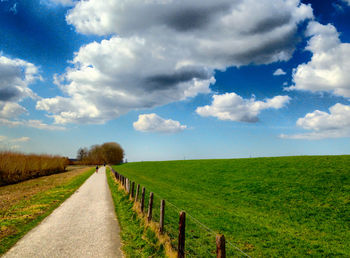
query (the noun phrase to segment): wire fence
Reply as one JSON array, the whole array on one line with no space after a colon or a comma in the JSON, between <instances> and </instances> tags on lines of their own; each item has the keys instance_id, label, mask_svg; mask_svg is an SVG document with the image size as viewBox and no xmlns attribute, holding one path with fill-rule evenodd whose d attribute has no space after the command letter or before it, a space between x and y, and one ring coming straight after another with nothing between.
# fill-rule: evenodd
<instances>
[{"instance_id":1,"label":"wire fence","mask_svg":"<svg viewBox=\"0 0 350 258\"><path fill-rule=\"evenodd\" d=\"M206 225L184 210L158 194L153 192L152 221L158 223L160 222L160 216L161 200L165 200L165 204L164 231L169 237L171 246L173 250L178 251L179 221L179 212L184 211L186 212L186 223L185 240L186 238L185 247L185 253L186 257L219 257L217 253L217 243L216 239L218 235L216 231L210 228ZM134 192L131 194L132 189L130 180L117 172L112 167L111 169L117 180L131 196L138 197L133 199L139 206L140 204L142 187L139 187L139 193L136 193L137 185L134 181ZM225 255L220 257L228 256L229 257L250 257L250 256L230 241L226 240L225 251L224 250ZM144 212L149 210L150 196L150 189L145 188L144 208Z\"/></svg>"}]
</instances>

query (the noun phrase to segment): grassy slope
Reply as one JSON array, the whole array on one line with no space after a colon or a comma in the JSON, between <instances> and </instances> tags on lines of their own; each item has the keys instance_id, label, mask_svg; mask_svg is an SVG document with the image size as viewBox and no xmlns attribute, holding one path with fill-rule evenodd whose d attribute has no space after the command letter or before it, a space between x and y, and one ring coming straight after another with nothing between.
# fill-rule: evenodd
<instances>
[{"instance_id":1,"label":"grassy slope","mask_svg":"<svg viewBox=\"0 0 350 258\"><path fill-rule=\"evenodd\" d=\"M136 213L133 209L133 204L124 190L118 189L118 185L114 177L111 173L107 167L107 178L108 182L112 195L113 200L115 205L115 209L118 217L118 221L121 228L122 247L124 254L128 257L165 257L165 253L163 245L160 245L158 241L154 232L150 229L145 229L144 227L143 220L139 218Z\"/></svg>"},{"instance_id":2,"label":"grassy slope","mask_svg":"<svg viewBox=\"0 0 350 258\"><path fill-rule=\"evenodd\" d=\"M84 183L87 178L94 172L94 169L79 169L68 172L39 178L30 180L13 185L0 187L0 195L1 199L0 210L0 255L7 251L13 245L27 232L34 227L48 215Z\"/></svg>"},{"instance_id":3,"label":"grassy slope","mask_svg":"<svg viewBox=\"0 0 350 258\"><path fill-rule=\"evenodd\" d=\"M318 156L314 157L291 157L221 160L208 160L128 163L114 168L133 180L185 210L215 231L224 233L227 239L248 253L253 256L274 256L337 255L350 256L350 156ZM215 239L199 229L198 224L188 220L186 245L190 255L207 255L215 253ZM178 220L177 212L172 211L168 204L167 215L167 231L172 237L176 237L176 231Z\"/></svg>"}]
</instances>

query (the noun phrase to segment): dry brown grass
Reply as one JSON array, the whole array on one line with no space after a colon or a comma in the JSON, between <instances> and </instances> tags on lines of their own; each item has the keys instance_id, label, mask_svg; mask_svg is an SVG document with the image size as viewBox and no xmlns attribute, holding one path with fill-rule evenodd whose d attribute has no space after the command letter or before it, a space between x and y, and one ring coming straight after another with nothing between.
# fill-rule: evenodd
<instances>
[{"instance_id":1,"label":"dry brown grass","mask_svg":"<svg viewBox=\"0 0 350 258\"><path fill-rule=\"evenodd\" d=\"M4 151L0 153L0 186L2 185L11 184L23 181L29 179L52 174L64 171L68 164L68 159L60 156L45 155L27 154L20 153L14 152Z\"/></svg>"},{"instance_id":2,"label":"dry brown grass","mask_svg":"<svg viewBox=\"0 0 350 258\"><path fill-rule=\"evenodd\" d=\"M9 185L0 187L0 213L5 211L19 202L28 199L41 192L44 192L57 186L66 184L68 182L74 177L79 175L83 173L87 170L87 167L76 167L76 169L72 166L68 168L69 172L47 176L42 177L31 180L24 181L17 184Z\"/></svg>"}]
</instances>

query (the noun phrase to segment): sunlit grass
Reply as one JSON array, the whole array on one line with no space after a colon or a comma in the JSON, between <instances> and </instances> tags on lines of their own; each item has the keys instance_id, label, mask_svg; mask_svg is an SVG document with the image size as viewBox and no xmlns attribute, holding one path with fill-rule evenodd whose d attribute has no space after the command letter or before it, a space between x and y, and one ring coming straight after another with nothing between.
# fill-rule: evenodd
<instances>
[{"instance_id":1,"label":"sunlit grass","mask_svg":"<svg viewBox=\"0 0 350 258\"><path fill-rule=\"evenodd\" d=\"M312 157L290 157L222 160L200 160L157 162L146 162L130 163L114 167L116 170L147 189L146 197L151 191L157 194L155 212L159 209L160 198L166 199L166 231L173 239L173 247L177 244L178 211L182 209L208 227L210 231L189 216L187 218L186 248L188 256L215 256L215 233L223 233L228 241L252 256L292 256L299 257L307 255L323 256L350 256L350 156L316 156ZM240 253L232 245L227 245L228 253L239 255ZM170 203L178 207L172 207Z\"/></svg>"}]
</instances>

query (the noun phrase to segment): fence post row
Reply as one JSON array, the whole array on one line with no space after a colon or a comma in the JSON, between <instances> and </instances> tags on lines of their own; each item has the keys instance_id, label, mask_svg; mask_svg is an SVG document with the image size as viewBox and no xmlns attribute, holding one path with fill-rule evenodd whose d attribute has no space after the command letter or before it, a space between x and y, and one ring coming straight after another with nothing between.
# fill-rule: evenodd
<instances>
[{"instance_id":1,"label":"fence post row","mask_svg":"<svg viewBox=\"0 0 350 258\"><path fill-rule=\"evenodd\" d=\"M163 234L164 226L164 221L165 205L165 200L161 200L160 211L160 216L159 231L162 235Z\"/></svg>"},{"instance_id":2,"label":"fence post row","mask_svg":"<svg viewBox=\"0 0 350 258\"><path fill-rule=\"evenodd\" d=\"M185 256L185 227L186 213L183 211L180 212L179 221L179 229L178 246L178 258L184 258Z\"/></svg>"},{"instance_id":3,"label":"fence post row","mask_svg":"<svg viewBox=\"0 0 350 258\"><path fill-rule=\"evenodd\" d=\"M144 205L145 191L145 187L142 187L142 191L141 202L140 208L142 213L144 210Z\"/></svg>"},{"instance_id":4,"label":"fence post row","mask_svg":"<svg viewBox=\"0 0 350 258\"><path fill-rule=\"evenodd\" d=\"M186 213L182 210L179 215L179 224L178 247L178 258L185 258L185 235L186 217ZM135 182L132 182L127 178L112 169L116 178L123 186L126 191L130 194L132 198L135 196L135 201L138 202L140 188L140 184L137 184L136 191L134 195L135 186ZM216 250L217 258L226 258L225 239L224 235L218 234L216 237ZM159 233L163 234L164 230L165 203L165 200L161 200L160 207ZM152 219L153 201L153 191L150 194L149 200L148 213L147 217L149 223ZM142 191L140 203L140 207L142 214L144 211L145 189L146 187L142 187Z\"/></svg>"},{"instance_id":5,"label":"fence post row","mask_svg":"<svg viewBox=\"0 0 350 258\"><path fill-rule=\"evenodd\" d=\"M148 214L148 222L150 222L152 218L152 214L153 202L153 192L151 192L150 195L149 199Z\"/></svg>"},{"instance_id":6,"label":"fence post row","mask_svg":"<svg viewBox=\"0 0 350 258\"><path fill-rule=\"evenodd\" d=\"M216 237L216 250L217 258L226 258L225 242L225 238L224 235L222 235L218 234Z\"/></svg>"}]
</instances>

